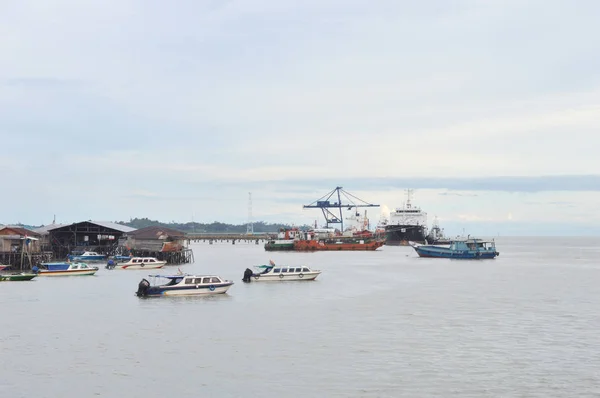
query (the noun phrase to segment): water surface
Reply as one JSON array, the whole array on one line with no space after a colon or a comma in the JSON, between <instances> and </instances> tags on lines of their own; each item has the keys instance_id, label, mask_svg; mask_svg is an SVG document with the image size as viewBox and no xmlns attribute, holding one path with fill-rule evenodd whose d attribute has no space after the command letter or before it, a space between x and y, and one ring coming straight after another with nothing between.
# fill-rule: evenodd
<instances>
[{"instance_id":1,"label":"water surface","mask_svg":"<svg viewBox=\"0 0 600 398\"><path fill-rule=\"evenodd\" d=\"M600 248L596 238L497 238L500 255L496 260L470 261L418 258L410 247L385 247L375 252L275 253L253 244L193 244L196 263L179 266L183 272L219 275L236 282L225 296L139 299L134 294L140 281L149 271L100 270L96 276L37 278L30 282L0 283L1 320L0 325L0 397L197 397L201 396L230 397L580 397L600 395L600 318L597 313L600 306ZM266 263L271 259L280 264L307 265L324 271L316 281L255 283L240 282L245 268ZM175 273L177 265L157 272Z\"/></svg>"}]
</instances>

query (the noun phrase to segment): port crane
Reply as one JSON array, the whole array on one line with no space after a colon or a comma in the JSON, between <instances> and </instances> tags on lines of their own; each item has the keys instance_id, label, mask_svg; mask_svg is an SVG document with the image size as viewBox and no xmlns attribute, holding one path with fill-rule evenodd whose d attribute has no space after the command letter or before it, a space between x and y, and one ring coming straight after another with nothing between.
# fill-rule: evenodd
<instances>
[{"instance_id":1,"label":"port crane","mask_svg":"<svg viewBox=\"0 0 600 398\"><path fill-rule=\"evenodd\" d=\"M379 207L379 205L369 203L353 195L346 191L341 187L337 187L322 197L313 202L308 205L304 205L303 208L311 208L321 209L326 221L326 227L328 228L330 224L341 224L341 230L343 233L343 222L342 209L352 210L353 208L366 207ZM343 203L343 199L348 202Z\"/></svg>"}]
</instances>

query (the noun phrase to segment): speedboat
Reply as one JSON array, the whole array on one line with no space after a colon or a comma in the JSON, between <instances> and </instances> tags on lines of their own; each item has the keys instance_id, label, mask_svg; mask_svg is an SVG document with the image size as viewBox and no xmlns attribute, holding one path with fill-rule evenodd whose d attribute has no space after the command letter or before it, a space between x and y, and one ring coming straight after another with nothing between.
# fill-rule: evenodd
<instances>
[{"instance_id":1,"label":"speedboat","mask_svg":"<svg viewBox=\"0 0 600 398\"><path fill-rule=\"evenodd\" d=\"M36 277L38 275L34 273L28 273L20 272L22 273L6 274L0 274L0 282L3 281L28 281Z\"/></svg>"},{"instance_id":2,"label":"speedboat","mask_svg":"<svg viewBox=\"0 0 600 398\"><path fill-rule=\"evenodd\" d=\"M116 263L109 261L106 267L108 269L114 269L112 268L121 269L153 269L162 268L166 263L166 261L161 261L153 257L134 257L129 259L129 261L122 263Z\"/></svg>"},{"instance_id":3,"label":"speedboat","mask_svg":"<svg viewBox=\"0 0 600 398\"><path fill-rule=\"evenodd\" d=\"M243 280L244 282L259 281L289 281L314 280L322 272L318 270L312 270L305 266L278 266L271 262L269 265L265 265L255 266L260 271L256 273L250 269L246 269Z\"/></svg>"},{"instance_id":4,"label":"speedboat","mask_svg":"<svg viewBox=\"0 0 600 398\"><path fill-rule=\"evenodd\" d=\"M150 283L147 279L142 279L138 286L138 290L135 294L139 297L187 295L210 295L226 293L229 288L235 283L231 281L222 279L221 277L213 275L202 275L179 274L175 275L148 275L155 283L157 279L165 279L168 281L163 284Z\"/></svg>"},{"instance_id":5,"label":"speedboat","mask_svg":"<svg viewBox=\"0 0 600 398\"><path fill-rule=\"evenodd\" d=\"M99 267L92 267L85 263L81 263L75 262L76 263L64 262L57 262L53 263L42 263L42 268L38 270L38 276L55 276L84 275L94 275L98 271Z\"/></svg>"},{"instance_id":6,"label":"speedboat","mask_svg":"<svg viewBox=\"0 0 600 398\"><path fill-rule=\"evenodd\" d=\"M86 262L95 261L102 261L106 260L107 256L95 252L91 252L85 251L85 252L78 254L72 254L68 255L68 259L71 261L88 261Z\"/></svg>"},{"instance_id":7,"label":"speedboat","mask_svg":"<svg viewBox=\"0 0 600 398\"><path fill-rule=\"evenodd\" d=\"M422 245L411 241L410 244L420 257L442 258L461 259L492 259L499 255L497 251L493 240L486 240L467 237L463 239L455 239L451 241L449 246L433 245Z\"/></svg>"}]
</instances>

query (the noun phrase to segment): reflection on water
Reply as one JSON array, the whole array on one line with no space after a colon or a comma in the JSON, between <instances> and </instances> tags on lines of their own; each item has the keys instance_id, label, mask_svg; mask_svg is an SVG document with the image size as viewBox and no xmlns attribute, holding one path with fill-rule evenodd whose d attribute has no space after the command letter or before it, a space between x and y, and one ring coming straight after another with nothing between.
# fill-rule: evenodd
<instances>
[{"instance_id":1,"label":"reflection on water","mask_svg":"<svg viewBox=\"0 0 600 398\"><path fill-rule=\"evenodd\" d=\"M462 397L535 396L543 397L588 396L599 393L600 349L597 342L600 273L599 248L594 239L498 239L499 258L486 261L458 261L417 258L410 247L385 247L377 252L267 253L257 245L198 244L193 247L197 264L179 266L183 272L216 274L235 282L227 294L217 296L136 298L137 284L149 271L100 269L96 276L37 278L30 282L0 283L2 318L0 329L0 397L76 397L89 396L166 397L220 396L303 397L309 396L376 397L458 396ZM245 268L267 263L270 258L279 264L304 264L323 271L316 281L241 283ZM168 267L163 273L175 273L178 267Z\"/></svg>"}]
</instances>

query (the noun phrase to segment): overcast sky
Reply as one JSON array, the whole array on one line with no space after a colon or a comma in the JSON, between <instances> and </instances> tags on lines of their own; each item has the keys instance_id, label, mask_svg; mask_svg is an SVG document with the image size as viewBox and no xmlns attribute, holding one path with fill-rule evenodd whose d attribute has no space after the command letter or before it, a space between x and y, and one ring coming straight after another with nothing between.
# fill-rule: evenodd
<instances>
[{"instance_id":1,"label":"overcast sky","mask_svg":"<svg viewBox=\"0 0 600 398\"><path fill-rule=\"evenodd\" d=\"M245 223L248 216L248 191L253 193L253 219L297 223L322 221L319 211L301 209L338 185L368 202L383 205L367 213L375 225L382 211L403 205L405 188L416 188L413 200L452 233L465 230L483 234L600 234L600 33L598 1L519 0L359 1L349 0L255 1L149 0L0 0L0 121L2 180L0 223L48 224L56 213L57 223L88 219L117 221L141 216L160 220Z\"/></svg>"}]
</instances>

